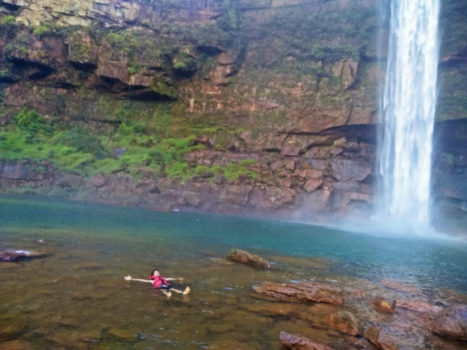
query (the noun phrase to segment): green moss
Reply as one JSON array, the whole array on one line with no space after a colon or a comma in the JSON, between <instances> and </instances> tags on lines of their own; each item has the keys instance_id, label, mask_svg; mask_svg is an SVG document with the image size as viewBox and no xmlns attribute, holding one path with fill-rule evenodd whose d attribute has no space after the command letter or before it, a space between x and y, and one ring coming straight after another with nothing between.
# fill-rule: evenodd
<instances>
[{"instance_id":1,"label":"green moss","mask_svg":"<svg viewBox=\"0 0 467 350\"><path fill-rule=\"evenodd\" d=\"M38 25L33 27L33 34L37 36L52 35L60 34L59 33L61 28L57 25L52 23L46 23L48 24L44 24Z\"/></svg>"},{"instance_id":2,"label":"green moss","mask_svg":"<svg viewBox=\"0 0 467 350\"><path fill-rule=\"evenodd\" d=\"M151 86L151 89L158 94L164 96L171 98L176 98L177 94L177 88L174 86L170 85L164 81L160 80L155 80Z\"/></svg>"},{"instance_id":3,"label":"green moss","mask_svg":"<svg viewBox=\"0 0 467 350\"><path fill-rule=\"evenodd\" d=\"M5 25L15 25L16 23L16 17L12 15L4 15L0 20L0 26Z\"/></svg>"}]
</instances>

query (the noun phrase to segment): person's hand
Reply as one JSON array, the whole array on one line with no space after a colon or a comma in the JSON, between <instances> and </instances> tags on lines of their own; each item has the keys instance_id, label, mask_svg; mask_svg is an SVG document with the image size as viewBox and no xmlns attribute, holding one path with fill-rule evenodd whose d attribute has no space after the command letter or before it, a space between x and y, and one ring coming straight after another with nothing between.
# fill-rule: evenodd
<instances>
[{"instance_id":1,"label":"person's hand","mask_svg":"<svg viewBox=\"0 0 467 350\"><path fill-rule=\"evenodd\" d=\"M129 275L125 275L127 276L124 276L124 279L127 281L131 280L133 278Z\"/></svg>"},{"instance_id":2,"label":"person's hand","mask_svg":"<svg viewBox=\"0 0 467 350\"><path fill-rule=\"evenodd\" d=\"M185 279L183 277L179 277L177 278L179 281L183 281Z\"/></svg>"}]
</instances>

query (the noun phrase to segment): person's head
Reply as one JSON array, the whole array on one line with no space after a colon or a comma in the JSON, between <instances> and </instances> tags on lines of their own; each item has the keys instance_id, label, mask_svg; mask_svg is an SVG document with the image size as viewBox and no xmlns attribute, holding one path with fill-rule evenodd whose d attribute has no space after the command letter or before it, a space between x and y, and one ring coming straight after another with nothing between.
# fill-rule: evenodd
<instances>
[{"instance_id":1,"label":"person's head","mask_svg":"<svg viewBox=\"0 0 467 350\"><path fill-rule=\"evenodd\" d=\"M157 270L153 270L151 274L151 276L160 276L160 274Z\"/></svg>"}]
</instances>

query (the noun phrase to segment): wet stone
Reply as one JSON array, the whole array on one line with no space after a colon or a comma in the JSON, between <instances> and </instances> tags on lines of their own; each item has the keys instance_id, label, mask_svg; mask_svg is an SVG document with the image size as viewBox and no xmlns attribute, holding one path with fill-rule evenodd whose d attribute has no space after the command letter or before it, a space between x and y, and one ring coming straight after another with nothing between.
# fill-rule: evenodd
<instances>
[{"instance_id":1,"label":"wet stone","mask_svg":"<svg viewBox=\"0 0 467 350\"><path fill-rule=\"evenodd\" d=\"M309 339L305 337L281 331L279 337L280 342L286 349L299 350L332 350L334 349L325 345L313 342Z\"/></svg>"},{"instance_id":2,"label":"wet stone","mask_svg":"<svg viewBox=\"0 0 467 350\"><path fill-rule=\"evenodd\" d=\"M434 305L431 304L425 301L417 300L398 299L396 302L397 308L401 308L421 313L429 312L436 313L442 311L442 307Z\"/></svg>"},{"instance_id":3,"label":"wet stone","mask_svg":"<svg viewBox=\"0 0 467 350\"><path fill-rule=\"evenodd\" d=\"M393 314L395 311L396 305L396 301L394 300L390 301L385 299L385 298L378 296L374 298L373 298L371 302L372 307L377 311L382 313Z\"/></svg>"},{"instance_id":4,"label":"wet stone","mask_svg":"<svg viewBox=\"0 0 467 350\"><path fill-rule=\"evenodd\" d=\"M372 327L368 329L367 329L364 334L365 336L370 342L372 344L378 349L385 350L396 350L399 348L398 347L393 341L383 330L378 327Z\"/></svg>"},{"instance_id":5,"label":"wet stone","mask_svg":"<svg viewBox=\"0 0 467 350\"><path fill-rule=\"evenodd\" d=\"M426 315L424 322L428 329L433 333L443 337L467 341L467 304L457 304L448 307L437 313L430 313Z\"/></svg>"},{"instance_id":6,"label":"wet stone","mask_svg":"<svg viewBox=\"0 0 467 350\"><path fill-rule=\"evenodd\" d=\"M344 301L341 290L329 284L310 281L308 282L303 282L295 284L285 284L266 282L253 288L255 292L268 298L284 301L304 303L309 302L315 302L326 303L336 305L342 305Z\"/></svg>"},{"instance_id":7,"label":"wet stone","mask_svg":"<svg viewBox=\"0 0 467 350\"><path fill-rule=\"evenodd\" d=\"M339 332L353 336L361 335L361 328L359 320L355 316L355 315L350 312L346 311L340 311L335 313L328 316L325 321L328 326L332 329L336 330Z\"/></svg>"},{"instance_id":8,"label":"wet stone","mask_svg":"<svg viewBox=\"0 0 467 350\"><path fill-rule=\"evenodd\" d=\"M259 255L253 254L247 251L239 249L233 249L227 254L227 259L236 262L250 266L259 269L271 269L272 265L269 261Z\"/></svg>"}]
</instances>

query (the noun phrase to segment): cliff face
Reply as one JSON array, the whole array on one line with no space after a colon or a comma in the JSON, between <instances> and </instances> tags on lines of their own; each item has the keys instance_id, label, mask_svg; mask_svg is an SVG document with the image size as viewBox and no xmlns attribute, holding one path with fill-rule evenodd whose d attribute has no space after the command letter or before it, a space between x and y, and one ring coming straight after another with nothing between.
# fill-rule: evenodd
<instances>
[{"instance_id":1,"label":"cliff face","mask_svg":"<svg viewBox=\"0 0 467 350\"><path fill-rule=\"evenodd\" d=\"M60 1L0 0L0 81L3 86L1 124L11 131L18 122L18 111L24 107L40 115L53 130L43 140L71 148L69 155L58 156L62 149L40 156L3 156L2 190L26 186L40 192L53 190L56 194L96 200L142 205L159 209L192 208L232 212L298 211L316 214L356 210L371 207L375 157L375 130L378 84L384 72L384 59L378 59L378 50L384 54L384 23L379 37L378 4L384 12L388 6L373 0L173 0L161 1L141 0L127 1L105 0ZM454 119L466 116L465 89L466 54L464 8L461 1L446 1L444 5L442 21L449 32L444 34L441 64L440 119ZM83 134L99 144L93 152L73 144L61 132L86 129ZM458 164L462 154L440 145L440 160ZM65 160L87 152L91 154L84 161L71 164ZM464 192L455 201L466 201ZM460 130L458 124L450 130Z\"/></svg>"}]
</instances>

